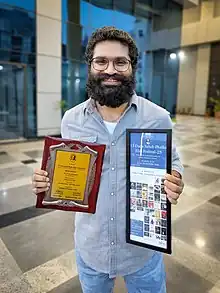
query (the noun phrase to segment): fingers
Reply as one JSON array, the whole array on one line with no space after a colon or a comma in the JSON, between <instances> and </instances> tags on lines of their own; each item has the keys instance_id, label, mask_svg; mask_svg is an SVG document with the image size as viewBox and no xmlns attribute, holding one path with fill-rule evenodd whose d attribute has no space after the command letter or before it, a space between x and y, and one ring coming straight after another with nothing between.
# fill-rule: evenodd
<instances>
[{"instance_id":1,"label":"fingers","mask_svg":"<svg viewBox=\"0 0 220 293\"><path fill-rule=\"evenodd\" d=\"M48 182L42 182L34 181L32 184L33 188L45 188L50 187L50 183Z\"/></svg>"},{"instance_id":2,"label":"fingers","mask_svg":"<svg viewBox=\"0 0 220 293\"><path fill-rule=\"evenodd\" d=\"M182 184L182 180L179 178L175 176L168 174L166 174L165 179L168 181L180 186Z\"/></svg>"},{"instance_id":3,"label":"fingers","mask_svg":"<svg viewBox=\"0 0 220 293\"><path fill-rule=\"evenodd\" d=\"M179 194L174 192L169 189L170 188L165 187L165 190L167 194L167 197L174 199L172 200L177 200L179 198Z\"/></svg>"},{"instance_id":4,"label":"fingers","mask_svg":"<svg viewBox=\"0 0 220 293\"><path fill-rule=\"evenodd\" d=\"M45 176L34 174L33 176L33 180L31 181L35 182L33 181L42 182L49 182L49 178Z\"/></svg>"},{"instance_id":5,"label":"fingers","mask_svg":"<svg viewBox=\"0 0 220 293\"><path fill-rule=\"evenodd\" d=\"M34 174L44 176L48 176L48 173L46 171L39 169L35 169Z\"/></svg>"},{"instance_id":6,"label":"fingers","mask_svg":"<svg viewBox=\"0 0 220 293\"><path fill-rule=\"evenodd\" d=\"M36 194L49 190L50 185L49 181L48 174L46 171L38 169L37 168L34 172L32 179L32 182L33 192Z\"/></svg>"},{"instance_id":7,"label":"fingers","mask_svg":"<svg viewBox=\"0 0 220 293\"><path fill-rule=\"evenodd\" d=\"M37 195L37 194L48 191L49 189L49 187L45 187L47 188L33 188L33 193Z\"/></svg>"},{"instance_id":8,"label":"fingers","mask_svg":"<svg viewBox=\"0 0 220 293\"><path fill-rule=\"evenodd\" d=\"M168 189L174 193L180 194L182 191L182 187L169 181L165 180L164 183L164 184Z\"/></svg>"},{"instance_id":9,"label":"fingers","mask_svg":"<svg viewBox=\"0 0 220 293\"><path fill-rule=\"evenodd\" d=\"M167 197L171 204L176 205L177 205L178 201L172 198L167 195Z\"/></svg>"}]
</instances>

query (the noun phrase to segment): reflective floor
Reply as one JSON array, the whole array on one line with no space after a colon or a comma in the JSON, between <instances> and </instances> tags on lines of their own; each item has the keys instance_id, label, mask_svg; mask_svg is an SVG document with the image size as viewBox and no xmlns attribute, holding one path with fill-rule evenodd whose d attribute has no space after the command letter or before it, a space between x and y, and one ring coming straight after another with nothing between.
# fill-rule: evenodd
<instances>
[{"instance_id":1,"label":"reflective floor","mask_svg":"<svg viewBox=\"0 0 220 293\"><path fill-rule=\"evenodd\" d=\"M35 209L35 197L32 193L30 183L33 169L40 166L42 153L43 141L23 143L4 145L0 145L0 293L16 292L29 293L82 293L77 275L73 246L73 215L68 212L64 212ZM199 118L195 117L179 116L174 131L174 137L185 168L184 180L186 185L178 205L172 209L173 229L173 256L165 256L167 275L167 283L168 293L220 293L220 287L220 154L220 120ZM115 292L120 293L126 292L123 282L120 278L116 281Z\"/></svg>"}]
</instances>

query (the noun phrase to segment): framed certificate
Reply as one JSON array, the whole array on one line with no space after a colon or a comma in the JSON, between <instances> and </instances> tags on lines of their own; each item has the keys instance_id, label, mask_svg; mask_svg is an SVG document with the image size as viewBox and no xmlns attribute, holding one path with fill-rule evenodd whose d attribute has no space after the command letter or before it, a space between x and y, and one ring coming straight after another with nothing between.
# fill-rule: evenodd
<instances>
[{"instance_id":1,"label":"framed certificate","mask_svg":"<svg viewBox=\"0 0 220 293\"><path fill-rule=\"evenodd\" d=\"M127 158L126 162L127 188L126 217L126 242L132 244L163 252L171 255L171 204L167 198L164 186L164 177L166 173L171 174L171 162L172 140L172 130L132 129L127 129L126 138L126 154Z\"/></svg>"},{"instance_id":2,"label":"framed certificate","mask_svg":"<svg viewBox=\"0 0 220 293\"><path fill-rule=\"evenodd\" d=\"M46 136L45 141L41 169L47 171L50 184L49 189L45 192L38 194L36 205L37 208L45 208L78 212L91 213L95 213L100 183L103 161L105 150L105 145L98 144L67 139L58 138Z\"/></svg>"}]
</instances>

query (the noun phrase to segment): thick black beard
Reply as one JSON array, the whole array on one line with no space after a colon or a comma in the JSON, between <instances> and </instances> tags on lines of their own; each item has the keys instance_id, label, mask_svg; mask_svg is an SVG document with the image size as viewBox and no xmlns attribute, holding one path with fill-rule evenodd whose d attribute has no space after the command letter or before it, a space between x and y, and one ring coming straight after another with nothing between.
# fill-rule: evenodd
<instances>
[{"instance_id":1,"label":"thick black beard","mask_svg":"<svg viewBox=\"0 0 220 293\"><path fill-rule=\"evenodd\" d=\"M130 102L132 96L134 92L135 84L135 79L133 75L128 77L118 74L108 75L110 74L99 74L95 75L89 72L86 88L89 97L98 102L101 106L105 106L113 108L116 108L122 105L122 104ZM114 78L116 80L122 82L118 85L103 85L102 82L103 81L110 78Z\"/></svg>"}]
</instances>

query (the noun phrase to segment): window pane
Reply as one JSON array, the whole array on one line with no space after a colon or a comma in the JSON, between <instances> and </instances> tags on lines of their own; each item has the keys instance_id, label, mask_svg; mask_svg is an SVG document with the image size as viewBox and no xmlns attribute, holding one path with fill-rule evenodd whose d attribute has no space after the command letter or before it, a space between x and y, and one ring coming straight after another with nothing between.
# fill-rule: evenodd
<instances>
[{"instance_id":1,"label":"window pane","mask_svg":"<svg viewBox=\"0 0 220 293\"><path fill-rule=\"evenodd\" d=\"M22 8L26 10L36 11L35 10L35 0L27 0L29 1L25 0L0 0L0 3L8 4L9 5Z\"/></svg>"},{"instance_id":2,"label":"window pane","mask_svg":"<svg viewBox=\"0 0 220 293\"><path fill-rule=\"evenodd\" d=\"M91 26L91 21L90 19L91 13L90 11L92 6L88 1L80 0L75 1L69 0L62 0L62 20L63 22L67 22L68 21L76 24L80 24L83 26Z\"/></svg>"},{"instance_id":3,"label":"window pane","mask_svg":"<svg viewBox=\"0 0 220 293\"><path fill-rule=\"evenodd\" d=\"M83 54L81 45L82 41L82 36L83 32L82 31L82 27L73 23L68 22L62 24L62 35L63 57L69 59L80 60L83 58Z\"/></svg>"},{"instance_id":4,"label":"window pane","mask_svg":"<svg viewBox=\"0 0 220 293\"><path fill-rule=\"evenodd\" d=\"M62 98L65 102L68 108L72 107L86 100L87 99L86 90L85 91L86 86L87 70L87 65L84 63L76 62L68 60L62 62Z\"/></svg>"},{"instance_id":5,"label":"window pane","mask_svg":"<svg viewBox=\"0 0 220 293\"><path fill-rule=\"evenodd\" d=\"M31 137L36 137L37 130L36 123L36 70L35 66L27 66L26 71L26 84L27 90L26 94L27 104L27 132L26 136L30 138Z\"/></svg>"},{"instance_id":6,"label":"window pane","mask_svg":"<svg viewBox=\"0 0 220 293\"><path fill-rule=\"evenodd\" d=\"M92 5L86 1L82 1L82 0L80 2L80 22L82 26L86 27L90 27L92 26L91 19L91 11Z\"/></svg>"},{"instance_id":7,"label":"window pane","mask_svg":"<svg viewBox=\"0 0 220 293\"><path fill-rule=\"evenodd\" d=\"M26 52L35 52L35 38L36 34L35 32L36 28L35 21L35 14L31 12L26 11L17 9L11 9L5 6L2 8L0 3L0 48L17 51Z\"/></svg>"},{"instance_id":8,"label":"window pane","mask_svg":"<svg viewBox=\"0 0 220 293\"><path fill-rule=\"evenodd\" d=\"M105 4L104 2L102 6L101 4L102 2L98 0L92 0L90 4L94 4L91 7L91 21L93 29L95 29L99 28L103 26L112 26L114 23L114 15L112 3L112 0L105 1Z\"/></svg>"},{"instance_id":9,"label":"window pane","mask_svg":"<svg viewBox=\"0 0 220 293\"><path fill-rule=\"evenodd\" d=\"M118 28L130 33L133 34L134 29L135 25L135 17L119 11L114 11L114 25Z\"/></svg>"},{"instance_id":10,"label":"window pane","mask_svg":"<svg viewBox=\"0 0 220 293\"><path fill-rule=\"evenodd\" d=\"M129 14L133 14L133 0L122 1L120 0L114 0L114 10L117 10L121 12Z\"/></svg>"},{"instance_id":11,"label":"window pane","mask_svg":"<svg viewBox=\"0 0 220 293\"><path fill-rule=\"evenodd\" d=\"M0 49L0 60L4 61L20 63L35 65L36 55L34 54L25 54L21 52L17 51L17 52L15 51Z\"/></svg>"}]
</instances>

